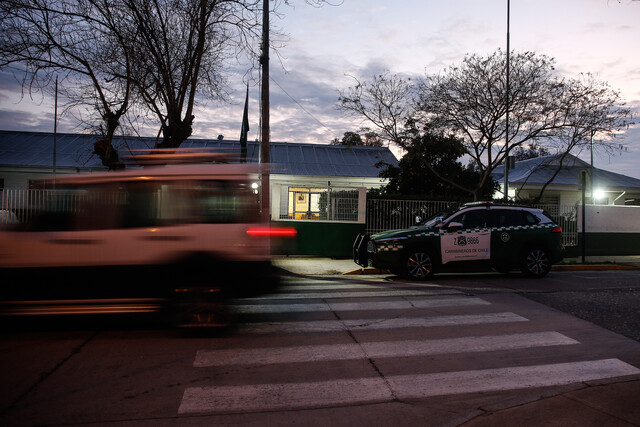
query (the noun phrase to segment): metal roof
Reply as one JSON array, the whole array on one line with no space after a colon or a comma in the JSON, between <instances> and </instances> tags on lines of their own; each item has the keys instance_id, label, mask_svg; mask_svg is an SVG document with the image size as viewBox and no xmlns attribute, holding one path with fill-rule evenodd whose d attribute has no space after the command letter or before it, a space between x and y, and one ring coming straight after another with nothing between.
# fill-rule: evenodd
<instances>
[{"instance_id":1,"label":"metal roof","mask_svg":"<svg viewBox=\"0 0 640 427\"><path fill-rule=\"evenodd\" d=\"M525 184L534 185L544 185L557 171L561 155L548 155L516 162L515 168L509 170L509 184L521 185ZM553 179L552 185L567 186L578 186L578 175L580 170L591 170L590 164L570 154L562 161L563 167ZM612 188L640 189L640 179L635 178L594 167L592 180L600 186ZM501 183L504 179L504 169L502 165L492 172L493 179Z\"/></svg>"},{"instance_id":2,"label":"metal roof","mask_svg":"<svg viewBox=\"0 0 640 427\"><path fill-rule=\"evenodd\" d=\"M375 166L382 161L397 166L398 161L388 147L372 147L293 143L271 142L270 147L270 162L274 167L274 172L282 174L339 177L377 177L383 168ZM0 131L0 167L53 167L54 133ZM94 135L61 133L56 135L56 168L80 168L105 169L100 160L93 152ZM155 138L145 137L128 137L116 136L112 144L118 149L120 158L154 147ZM240 141L209 139L189 139L181 144L181 148L198 148L231 151L240 155ZM247 163L258 163L260 156L260 142L248 141L247 146Z\"/></svg>"}]
</instances>

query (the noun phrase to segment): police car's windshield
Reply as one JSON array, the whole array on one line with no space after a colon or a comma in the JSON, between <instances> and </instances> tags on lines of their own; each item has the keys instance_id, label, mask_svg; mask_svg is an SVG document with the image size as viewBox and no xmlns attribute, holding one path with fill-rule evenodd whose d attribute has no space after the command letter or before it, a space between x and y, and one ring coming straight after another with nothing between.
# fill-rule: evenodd
<instances>
[{"instance_id":1,"label":"police car's windshield","mask_svg":"<svg viewBox=\"0 0 640 427\"><path fill-rule=\"evenodd\" d=\"M422 226L430 228L436 226L450 216L459 210L459 207L453 207L448 209L438 212L425 220L418 222L417 226Z\"/></svg>"}]
</instances>

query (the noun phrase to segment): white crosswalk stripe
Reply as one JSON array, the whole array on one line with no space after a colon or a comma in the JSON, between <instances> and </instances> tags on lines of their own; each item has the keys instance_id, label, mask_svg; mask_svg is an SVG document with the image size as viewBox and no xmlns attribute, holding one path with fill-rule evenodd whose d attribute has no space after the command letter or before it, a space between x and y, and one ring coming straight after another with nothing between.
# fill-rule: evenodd
<instances>
[{"instance_id":1,"label":"white crosswalk stripe","mask_svg":"<svg viewBox=\"0 0 640 427\"><path fill-rule=\"evenodd\" d=\"M279 347L242 349L202 350L197 353L194 366L199 367L252 364L295 363L299 362L358 359L365 358L380 358L397 356L401 353L403 357L439 354L490 351L562 345L578 344L578 342L557 332L541 332L492 336L474 336L448 339L413 341L369 342L348 344L287 347Z\"/></svg>"},{"instance_id":2,"label":"white crosswalk stripe","mask_svg":"<svg viewBox=\"0 0 640 427\"><path fill-rule=\"evenodd\" d=\"M436 287L415 291L349 283L332 284L326 281L316 281L309 285L289 285L280 293L252 299L239 299L232 302L233 311L240 315L264 315L274 317L276 321L239 323L236 328L238 334L254 337L292 337L285 342L301 341L301 345L243 347L234 345L197 351L193 364L196 369L217 369L221 372L240 372L244 369L276 367L286 373L288 364L304 364L312 367L323 362L368 361L358 378L338 378L319 381L256 382L252 384L235 385L231 382L186 388L178 411L179 415L242 413L260 411L292 410L389 402L466 393L489 392L554 386L640 374L639 369L620 360L609 358L540 364L499 368L475 369L471 365L460 371L421 373L406 375L380 371L371 367L385 360L395 361L410 357L425 357L469 354L470 358L496 351L509 352L551 348L558 352L578 346L581 342L555 331L517 330L530 324L530 320L516 313L491 309L491 303L479 297L464 296L461 292ZM397 339L427 328L484 326L494 325L488 333L473 332L454 336L423 339ZM322 343L322 333L348 332L351 342ZM375 341L355 340L359 331L378 331L387 333ZM325 317L336 315L336 320L304 320L306 316ZM311 344L303 345L308 334L315 337ZM300 320L289 321L279 320L280 315ZM499 325L508 326L508 332L500 333ZM354 316L363 311L361 319L349 319ZM395 335L410 328L416 328L403 335ZM354 298L355 302L340 299Z\"/></svg>"},{"instance_id":3,"label":"white crosswalk stripe","mask_svg":"<svg viewBox=\"0 0 640 427\"><path fill-rule=\"evenodd\" d=\"M512 322L526 322L527 319L510 312L502 312L477 315L456 315L410 318L383 318L348 320L341 321L337 320L294 322L246 323L238 325L237 329L243 333L266 334L277 332L297 333L302 332L326 332L348 330L369 330L415 328L458 325L470 325Z\"/></svg>"},{"instance_id":4,"label":"white crosswalk stripe","mask_svg":"<svg viewBox=\"0 0 640 427\"><path fill-rule=\"evenodd\" d=\"M408 399L477 392L482 392L564 385L582 381L590 381L612 377L639 374L640 370L617 359L600 360L519 367L413 375L394 376L383 379L378 377L302 383L258 384L243 386L195 387L186 389L178 414L244 412L248 411L287 410L339 405L390 402L396 399Z\"/></svg>"},{"instance_id":5,"label":"white crosswalk stripe","mask_svg":"<svg viewBox=\"0 0 640 427\"><path fill-rule=\"evenodd\" d=\"M255 297L247 300L253 301L258 300L291 299L322 299L345 298L359 298L382 297L413 297L425 295L425 290L371 290L367 291L359 291L353 292L349 291L337 292L281 293ZM443 295L462 294L462 292L453 290L439 289L431 289L427 291L429 295ZM302 288L302 290L307 288Z\"/></svg>"},{"instance_id":6,"label":"white crosswalk stripe","mask_svg":"<svg viewBox=\"0 0 640 427\"><path fill-rule=\"evenodd\" d=\"M319 282L315 284L295 285L287 285L279 287L278 290L280 292L288 292L304 290L322 290L357 289L366 289L371 290L382 289L378 286L366 284L335 283Z\"/></svg>"},{"instance_id":7,"label":"white crosswalk stripe","mask_svg":"<svg viewBox=\"0 0 640 427\"><path fill-rule=\"evenodd\" d=\"M413 299L409 300L391 301L359 302L351 303L337 302L316 304L318 303L298 304L282 304L264 305L248 304L232 306L234 312L239 313L273 313L306 312L341 311L387 310L400 310L416 308L428 308L460 306L490 305L488 302L479 298L469 297L460 297L456 298L446 298L421 300Z\"/></svg>"}]
</instances>

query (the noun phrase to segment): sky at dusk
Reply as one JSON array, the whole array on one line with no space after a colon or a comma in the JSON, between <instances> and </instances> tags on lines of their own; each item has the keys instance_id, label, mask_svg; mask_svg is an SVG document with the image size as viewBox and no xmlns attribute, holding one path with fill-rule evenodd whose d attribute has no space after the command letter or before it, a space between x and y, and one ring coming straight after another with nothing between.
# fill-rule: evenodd
<instances>
[{"instance_id":1,"label":"sky at dusk","mask_svg":"<svg viewBox=\"0 0 640 427\"><path fill-rule=\"evenodd\" d=\"M270 69L271 141L327 143L349 131L356 131L364 124L337 111L338 90L354 85L353 77L366 79L385 71L415 78L440 72L449 66L459 64L467 53L486 55L499 49L506 50L507 16L507 0L334 0L330 0L335 6L312 7L301 0L292 0L291 5L279 4L280 16L271 16L271 24L288 34L288 42L271 55ZM622 93L622 97L634 111L637 122L640 106L640 0L510 0L510 44L512 51L531 51L555 58L557 73L572 78L584 72L592 73ZM53 100L48 98L22 99L20 84L7 73L0 75L0 130L53 131ZM230 105L213 101L202 104L196 113L193 138L214 138L221 134L227 139L239 139L245 91L246 69L228 75L233 90ZM611 156L596 152L594 166L640 178L640 125L633 125L619 142L626 145L622 155ZM259 138L259 88L257 80L250 81L250 139ZM77 132L73 118L68 116L60 119L57 129L62 132ZM580 156L589 162L588 152Z\"/></svg>"}]
</instances>

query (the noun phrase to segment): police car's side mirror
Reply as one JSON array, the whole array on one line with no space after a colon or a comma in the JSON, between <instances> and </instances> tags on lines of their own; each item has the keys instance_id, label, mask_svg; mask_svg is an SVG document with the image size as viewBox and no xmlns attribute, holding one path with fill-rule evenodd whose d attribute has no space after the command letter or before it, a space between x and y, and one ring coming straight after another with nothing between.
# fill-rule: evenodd
<instances>
[{"instance_id":1,"label":"police car's side mirror","mask_svg":"<svg viewBox=\"0 0 640 427\"><path fill-rule=\"evenodd\" d=\"M450 232L454 232L459 230L462 229L463 226L464 225L458 222L452 222L447 225L447 231Z\"/></svg>"},{"instance_id":2,"label":"police car's side mirror","mask_svg":"<svg viewBox=\"0 0 640 427\"><path fill-rule=\"evenodd\" d=\"M418 216L415 217L415 223L417 224L421 222L422 222L422 217L418 215Z\"/></svg>"}]
</instances>

